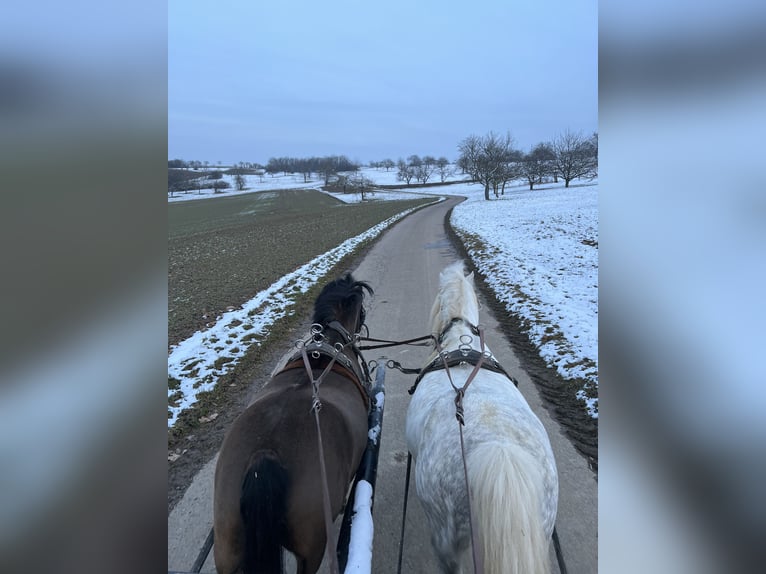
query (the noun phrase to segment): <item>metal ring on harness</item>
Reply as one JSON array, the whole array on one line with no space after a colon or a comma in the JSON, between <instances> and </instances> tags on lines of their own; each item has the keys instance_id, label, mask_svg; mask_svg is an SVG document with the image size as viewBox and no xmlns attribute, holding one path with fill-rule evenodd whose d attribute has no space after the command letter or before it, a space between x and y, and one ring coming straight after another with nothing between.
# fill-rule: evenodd
<instances>
[{"instance_id":1,"label":"metal ring on harness","mask_svg":"<svg viewBox=\"0 0 766 574\"><path fill-rule=\"evenodd\" d=\"M310 330L311 334L312 342L315 344L319 344L323 342L325 338L323 331L323 326L315 323L314 325L313 323Z\"/></svg>"}]
</instances>

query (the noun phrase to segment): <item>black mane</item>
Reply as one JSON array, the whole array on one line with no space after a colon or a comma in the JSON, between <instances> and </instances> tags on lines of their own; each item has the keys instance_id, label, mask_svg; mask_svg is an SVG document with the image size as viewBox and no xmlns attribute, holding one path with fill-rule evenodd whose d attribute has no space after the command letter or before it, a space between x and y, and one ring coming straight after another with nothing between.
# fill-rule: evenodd
<instances>
[{"instance_id":1,"label":"black mane","mask_svg":"<svg viewBox=\"0 0 766 574\"><path fill-rule=\"evenodd\" d=\"M362 304L365 290L371 295L374 291L369 284L363 281L356 281L350 273L346 273L344 276L328 283L322 290L317 298L312 322L322 325L326 325L335 320L342 323L346 318L346 313L355 309L359 304L360 310L359 326L365 322L365 312Z\"/></svg>"}]
</instances>

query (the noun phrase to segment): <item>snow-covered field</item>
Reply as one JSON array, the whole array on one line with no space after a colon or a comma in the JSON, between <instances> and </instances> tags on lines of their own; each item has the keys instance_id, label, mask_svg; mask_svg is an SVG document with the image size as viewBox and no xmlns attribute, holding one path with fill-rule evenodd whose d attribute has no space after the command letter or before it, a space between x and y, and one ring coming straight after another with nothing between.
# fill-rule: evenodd
<instances>
[{"instance_id":1,"label":"snow-covered field","mask_svg":"<svg viewBox=\"0 0 766 574\"><path fill-rule=\"evenodd\" d=\"M228 182L231 187L216 194L212 189L204 189L199 192L195 190L184 192L174 192L173 196L168 196L168 202L190 201L214 197L220 197L272 190L283 189L314 189L320 192L324 184L324 179L315 175L308 182L304 182L304 177L299 174L280 174L273 177L267 174L263 176L251 175L245 175L246 189L237 192L233 175L224 174L222 180ZM397 180L397 172L396 167L387 171L383 168L361 168L358 173L370 179L378 185L400 185L404 183ZM381 190L367 196L371 200L390 200L411 199L424 196L422 193L396 190ZM356 194L327 193L332 196L347 203L361 202L361 196ZM449 176L445 181L457 181L464 180L466 176L460 173ZM437 172L428 183L432 183L440 180ZM439 194L439 190L428 192Z\"/></svg>"},{"instance_id":2,"label":"snow-covered field","mask_svg":"<svg viewBox=\"0 0 766 574\"><path fill-rule=\"evenodd\" d=\"M484 200L482 186L469 183L419 188L416 195L439 194L465 195L468 199L454 209L451 220L454 228L464 239L473 264L487 277L491 287L509 311L522 317L541 356L565 378L582 380L585 384L578 394L592 417L598 418L598 183L575 180L570 188L550 183L532 191L522 184L511 187L498 199ZM178 399L167 424L171 427L180 411L194 403L198 392L211 388L219 376L245 353L240 324L249 325L248 333L264 334L288 304L291 295L304 290L321 278L331 261L351 249L365 237L377 235L406 211L314 260L291 275L282 278L239 310L226 314L210 330L197 333L171 350L168 362L169 375L181 381L180 388L168 391ZM248 190L244 192L228 190L223 194L189 192L188 199L221 196L284 188L319 188L324 183L319 179L305 185L302 176L269 177L248 176ZM380 185L396 183L396 170L364 168L361 173ZM375 194L374 200L412 199L413 195L402 191L381 191ZM331 194L345 201L360 201L359 196L352 194ZM262 321L256 326L249 312L256 308ZM229 356L232 361L216 367L216 360ZM183 201L183 193L170 201Z\"/></svg>"},{"instance_id":3,"label":"snow-covered field","mask_svg":"<svg viewBox=\"0 0 766 574\"><path fill-rule=\"evenodd\" d=\"M482 187L477 185L456 186L450 188L451 193L466 195L468 199L453 210L451 224L463 238L474 264L488 280L493 290L509 311L521 316L529 327L529 335L543 358L565 378L587 381L577 396L584 401L590 415L597 418L598 411L598 184L574 181L575 187L565 188L563 184L547 184L531 192L526 186L513 187L498 199L484 200Z\"/></svg>"},{"instance_id":4,"label":"snow-covered field","mask_svg":"<svg viewBox=\"0 0 766 574\"><path fill-rule=\"evenodd\" d=\"M274 177L266 174L262 177L254 175L245 175L246 189L242 191L237 191L233 175L224 174L221 179L231 186L216 193L211 189L204 189L199 192L197 190L174 192L172 197L168 194L168 202L192 201L216 197L222 197L269 190L302 188L307 189L318 189L324 184L324 180L315 177L305 184L303 176L297 174L289 175L278 175Z\"/></svg>"}]
</instances>

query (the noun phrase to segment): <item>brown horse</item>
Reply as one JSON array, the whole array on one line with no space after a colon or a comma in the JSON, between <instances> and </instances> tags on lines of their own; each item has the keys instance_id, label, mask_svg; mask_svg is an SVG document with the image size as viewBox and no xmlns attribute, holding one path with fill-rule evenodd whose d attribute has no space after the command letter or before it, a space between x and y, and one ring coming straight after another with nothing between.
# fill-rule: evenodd
<instances>
[{"instance_id":1,"label":"brown horse","mask_svg":"<svg viewBox=\"0 0 766 574\"><path fill-rule=\"evenodd\" d=\"M282 546L296 556L298 574L312 574L318 570L325 551L326 536L323 480L319 455L317 426L312 406L314 398L311 379L319 379L318 396L321 406L318 415L332 518L337 517L343 509L348 491L366 445L368 432L369 382L363 360L356 346L356 337L365 321L364 292L372 293L371 287L347 274L323 287L315 305L311 339L302 345L306 352L299 352L277 373L233 424L222 445L215 473L214 508L214 556L218 574L251 573L282 573ZM309 378L306 360L313 374Z\"/></svg>"}]
</instances>

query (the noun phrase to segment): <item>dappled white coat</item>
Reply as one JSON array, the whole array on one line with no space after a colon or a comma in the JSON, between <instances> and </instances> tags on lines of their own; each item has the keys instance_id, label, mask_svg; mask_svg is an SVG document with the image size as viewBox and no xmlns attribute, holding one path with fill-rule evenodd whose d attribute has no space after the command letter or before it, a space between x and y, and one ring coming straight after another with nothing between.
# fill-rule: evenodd
<instances>
[{"instance_id":1,"label":"dappled white coat","mask_svg":"<svg viewBox=\"0 0 766 574\"><path fill-rule=\"evenodd\" d=\"M548 548L556 516L558 496L558 480L555 462L546 431L517 388L504 375L481 368L467 390L463 403L465 416L464 437L475 524L483 547L484 572L525 573L550 572ZM443 572L458 572L470 546L467 499L457 420L455 416L454 392L444 369L426 374L419 384L408 409L406 428L407 443L415 461L415 487L431 528L432 542ZM462 264L455 264L442 271L440 289L432 313L432 331L438 334L456 316L478 325L478 304L470 276L464 277ZM457 349L461 335L471 335L471 347L480 350L480 341L463 322L457 322L448 332L441 346L448 351ZM464 365L450 368L453 381L460 388L465 382L474 366Z\"/></svg>"}]
</instances>

